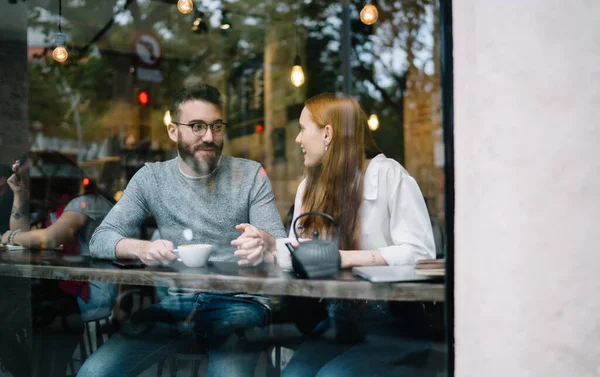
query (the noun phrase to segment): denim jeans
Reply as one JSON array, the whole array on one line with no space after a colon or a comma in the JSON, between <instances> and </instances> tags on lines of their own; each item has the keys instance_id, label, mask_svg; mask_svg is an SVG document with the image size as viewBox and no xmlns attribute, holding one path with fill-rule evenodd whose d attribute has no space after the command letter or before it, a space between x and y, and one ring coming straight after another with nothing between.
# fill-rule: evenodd
<instances>
[{"instance_id":1,"label":"denim jeans","mask_svg":"<svg viewBox=\"0 0 600 377\"><path fill-rule=\"evenodd\" d=\"M427 336L424 324L413 320L406 321L392 316L386 303L376 302L365 304L339 300L329 305L329 314L333 332L323 337L306 341L296 351L282 373L282 377L356 377L421 376L433 377L437 374L428 368L423 367L430 355L431 342L428 340L413 338L416 333Z\"/></svg>"},{"instance_id":2,"label":"denim jeans","mask_svg":"<svg viewBox=\"0 0 600 377\"><path fill-rule=\"evenodd\" d=\"M160 302L138 313L128 322L123 325L119 333L113 336L88 359L79 371L78 376L136 376L157 362L175 352L188 341L199 341L209 356L208 377L221 377L254 376L254 371L261 350L248 345L253 340L259 340L266 336L269 314L269 310L261 304L252 300L230 296L202 293L197 295L179 296L170 296Z\"/></svg>"},{"instance_id":3,"label":"denim jeans","mask_svg":"<svg viewBox=\"0 0 600 377\"><path fill-rule=\"evenodd\" d=\"M110 315L111 312L117 297L118 290L118 286L114 284L95 282L89 284L90 292L88 302L86 302L78 296L77 299L77 303L79 307L82 321L86 322L97 319L103 318Z\"/></svg>"}]
</instances>

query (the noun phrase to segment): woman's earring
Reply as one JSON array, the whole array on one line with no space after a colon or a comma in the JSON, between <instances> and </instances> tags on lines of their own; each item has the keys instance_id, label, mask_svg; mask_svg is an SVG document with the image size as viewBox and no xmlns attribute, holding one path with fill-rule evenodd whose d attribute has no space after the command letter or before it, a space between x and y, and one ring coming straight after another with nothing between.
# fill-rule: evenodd
<instances>
[{"instance_id":1,"label":"woman's earring","mask_svg":"<svg viewBox=\"0 0 600 377\"><path fill-rule=\"evenodd\" d=\"M327 151L328 150L329 142L330 141L326 141L325 144L325 151Z\"/></svg>"}]
</instances>

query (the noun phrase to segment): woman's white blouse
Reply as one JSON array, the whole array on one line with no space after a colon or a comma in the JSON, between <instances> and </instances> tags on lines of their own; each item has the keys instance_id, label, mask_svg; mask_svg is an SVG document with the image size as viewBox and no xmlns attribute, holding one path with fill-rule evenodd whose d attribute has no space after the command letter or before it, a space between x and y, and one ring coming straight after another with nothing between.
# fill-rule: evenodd
<instances>
[{"instance_id":1,"label":"woman's white blouse","mask_svg":"<svg viewBox=\"0 0 600 377\"><path fill-rule=\"evenodd\" d=\"M435 258L435 247L430 218L421 192L416 182L398 162L379 153L369 164L365 173L364 181L363 198L360 210L360 248L364 250L379 250L388 265L415 265L417 260ZM302 204L302 198L306 183L306 178L298 187L295 200L294 220L301 214ZM292 228L289 237L294 237Z\"/></svg>"}]
</instances>

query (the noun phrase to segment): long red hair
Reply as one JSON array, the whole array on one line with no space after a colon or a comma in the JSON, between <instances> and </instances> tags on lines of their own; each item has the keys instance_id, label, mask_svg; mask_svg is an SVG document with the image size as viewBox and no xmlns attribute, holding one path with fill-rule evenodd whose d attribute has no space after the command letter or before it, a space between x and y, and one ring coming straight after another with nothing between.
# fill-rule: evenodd
<instances>
[{"instance_id":1,"label":"long red hair","mask_svg":"<svg viewBox=\"0 0 600 377\"><path fill-rule=\"evenodd\" d=\"M358 102L350 96L327 93L313 97L305 102L305 106L310 113L313 121L321 128L330 125L333 131L331 142L320 165L306 169L306 185L302 200L303 204L302 212L315 211L325 212L333 217L339 225L338 242L339 248L344 250L359 249L360 222L359 217L363 191L363 173L365 165L365 136L370 134L367 127L367 116ZM305 238L317 231L326 238L331 239L334 233L334 227L328 219L318 216L306 216L299 220Z\"/></svg>"}]
</instances>

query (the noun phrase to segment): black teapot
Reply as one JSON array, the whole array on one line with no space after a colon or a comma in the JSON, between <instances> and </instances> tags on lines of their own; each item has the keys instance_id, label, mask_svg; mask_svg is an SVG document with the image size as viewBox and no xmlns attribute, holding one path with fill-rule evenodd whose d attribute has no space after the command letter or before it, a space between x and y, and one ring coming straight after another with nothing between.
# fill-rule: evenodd
<instances>
[{"instance_id":1,"label":"black teapot","mask_svg":"<svg viewBox=\"0 0 600 377\"><path fill-rule=\"evenodd\" d=\"M286 244L291 253L292 264L295 272L301 277L311 279L330 277L334 276L339 270L341 265L341 258L338 247L334 242L325 240L318 240L318 232L313 232L313 240L300 243L298 247L294 248L290 243ZM296 229L296 223L302 217L310 215L319 215L327 218L335 225L337 234L337 224L334 219L330 215L320 212L307 212L297 217L294 221L292 225L296 239L298 240L298 235Z\"/></svg>"}]
</instances>

